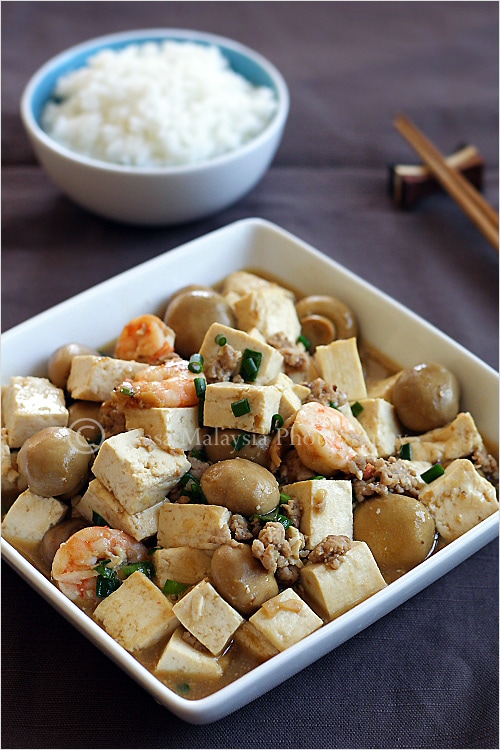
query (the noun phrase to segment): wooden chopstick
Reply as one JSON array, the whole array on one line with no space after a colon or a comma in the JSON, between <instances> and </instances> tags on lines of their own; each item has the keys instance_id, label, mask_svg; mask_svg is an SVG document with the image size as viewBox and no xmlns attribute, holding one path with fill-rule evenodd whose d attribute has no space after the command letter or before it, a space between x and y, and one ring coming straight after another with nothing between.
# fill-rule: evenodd
<instances>
[{"instance_id":1,"label":"wooden chopstick","mask_svg":"<svg viewBox=\"0 0 500 750\"><path fill-rule=\"evenodd\" d=\"M448 192L496 250L499 251L499 219L498 214L492 207L467 179L457 170L447 163L444 156L414 124L406 116L401 114L395 119L394 124L397 129L415 149L444 189Z\"/></svg>"}]
</instances>

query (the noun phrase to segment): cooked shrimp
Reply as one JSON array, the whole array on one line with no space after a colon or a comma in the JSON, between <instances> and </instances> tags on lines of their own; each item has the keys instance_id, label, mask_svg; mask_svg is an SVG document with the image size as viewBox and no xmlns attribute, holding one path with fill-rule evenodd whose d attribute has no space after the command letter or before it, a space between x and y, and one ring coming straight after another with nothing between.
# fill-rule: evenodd
<instances>
[{"instance_id":1,"label":"cooked shrimp","mask_svg":"<svg viewBox=\"0 0 500 750\"><path fill-rule=\"evenodd\" d=\"M106 566L115 570L127 562L139 562L147 559L147 548L125 532L104 526L90 526L76 532L65 542L60 545L53 559L51 575L58 587L67 597L81 605L92 605L97 603L96 586L96 579L99 574L94 567L101 561L107 560Z\"/></svg>"},{"instance_id":2,"label":"cooked shrimp","mask_svg":"<svg viewBox=\"0 0 500 750\"><path fill-rule=\"evenodd\" d=\"M298 411L291 429L291 440L296 449L302 463L309 468L321 474L330 475L337 471L359 474L359 458L377 455L375 450L362 428L358 427L339 411L332 407L323 405L317 402L310 402L303 405Z\"/></svg>"},{"instance_id":3,"label":"cooked shrimp","mask_svg":"<svg viewBox=\"0 0 500 750\"><path fill-rule=\"evenodd\" d=\"M158 317L151 314L144 314L130 321L123 329L118 339L115 350L115 356L120 359L133 360L150 364L157 364L174 351L175 332Z\"/></svg>"},{"instance_id":4,"label":"cooked shrimp","mask_svg":"<svg viewBox=\"0 0 500 750\"><path fill-rule=\"evenodd\" d=\"M196 393L195 378L205 377L201 374L192 373L188 368L188 362L179 358L169 360L158 366L152 366L138 372L133 381L126 381L117 388L117 392L130 397L132 403L144 408L157 407L184 407L195 406L200 402Z\"/></svg>"}]
</instances>

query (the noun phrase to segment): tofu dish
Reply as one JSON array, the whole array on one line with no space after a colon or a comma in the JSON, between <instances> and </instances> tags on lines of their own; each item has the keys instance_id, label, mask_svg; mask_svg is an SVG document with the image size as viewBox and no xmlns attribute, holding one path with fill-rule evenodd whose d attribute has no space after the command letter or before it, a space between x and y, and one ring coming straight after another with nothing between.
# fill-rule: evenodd
<instances>
[{"instance_id":1,"label":"tofu dish","mask_svg":"<svg viewBox=\"0 0 500 750\"><path fill-rule=\"evenodd\" d=\"M364 340L353 311L338 298L324 295L303 296L251 269L234 272L214 287L193 285L176 291L159 314L148 311L124 324L115 341L99 352L81 342L69 342L47 355L46 377L14 376L2 391L2 536L166 686L187 699L205 698L377 593L498 510L498 465L469 412L460 410L460 384L455 373L436 362L418 362L406 369L387 361Z\"/></svg>"}]
</instances>

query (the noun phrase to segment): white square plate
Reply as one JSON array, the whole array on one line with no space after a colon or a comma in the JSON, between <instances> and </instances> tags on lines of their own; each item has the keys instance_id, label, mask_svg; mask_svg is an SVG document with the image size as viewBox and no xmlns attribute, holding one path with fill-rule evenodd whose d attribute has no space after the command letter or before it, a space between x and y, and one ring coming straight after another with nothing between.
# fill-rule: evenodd
<instances>
[{"instance_id":1,"label":"white square plate","mask_svg":"<svg viewBox=\"0 0 500 750\"><path fill-rule=\"evenodd\" d=\"M146 312L163 313L169 296L180 287L193 283L214 284L232 271L246 268L260 269L276 276L305 294L332 294L342 299L356 312L362 337L403 367L425 361L437 361L458 374L462 389L461 409L471 411L481 433L489 444L498 444L498 374L472 354L407 309L305 243L278 227L260 219L247 219L232 224L168 252L98 285L6 332L3 337L2 382L7 383L11 375L45 375L47 356L60 345L74 339L96 348L114 339L121 328L133 317ZM164 706L184 720L196 724L208 723L228 715L298 672L390 611L447 572L498 535L498 517L496 513L369 599L209 697L191 701L176 694L160 682L30 564L9 544L2 539L2 551L5 559L31 586Z\"/></svg>"}]
</instances>

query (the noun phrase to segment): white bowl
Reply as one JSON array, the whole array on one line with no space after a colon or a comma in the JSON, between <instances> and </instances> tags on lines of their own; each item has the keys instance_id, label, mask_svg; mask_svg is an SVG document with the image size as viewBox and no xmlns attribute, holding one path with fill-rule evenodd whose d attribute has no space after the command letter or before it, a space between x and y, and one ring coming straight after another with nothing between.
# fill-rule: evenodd
<instances>
[{"instance_id":1,"label":"white bowl","mask_svg":"<svg viewBox=\"0 0 500 750\"><path fill-rule=\"evenodd\" d=\"M171 29L149 29L122 33L96 38L71 48L48 61L32 77L24 90L21 101L21 115L24 126L37 157L55 184L70 198L85 208L102 216L122 222L143 225L168 225L199 219L219 211L240 199L261 179L273 158L281 140L289 109L289 96L287 86L280 72L260 54L232 40L198 31ZM119 49L132 43L164 40L188 41L217 46L228 60L232 69L254 84L270 86L277 98L277 109L272 119L260 134L246 144L227 154L189 166L144 168L116 165L81 155L59 144L41 128L40 119L44 106L51 97L57 80L62 75L85 65L88 58L105 48Z\"/></svg>"},{"instance_id":2,"label":"white bowl","mask_svg":"<svg viewBox=\"0 0 500 750\"><path fill-rule=\"evenodd\" d=\"M59 346L71 340L81 341L97 348L114 339L118 330L132 318L146 311L163 314L168 298L179 288L193 283L214 284L234 270L249 268L260 269L306 294L332 294L338 296L356 311L362 335L383 354L405 367L424 361L437 361L460 373L462 408L472 413L478 427L488 444L498 445L498 374L479 359L410 311L305 243L276 226L259 219L247 219L225 227L168 252L98 285L12 329L3 335L3 382L7 383L11 375L46 375L47 356ZM191 701L175 693L160 682L6 542L2 539L2 551L5 560L64 616L131 676L159 702L185 721L200 725L220 719L268 691L356 634L459 564L498 535L498 511L384 589L288 649L207 698ZM111 299L113 314L109 314Z\"/></svg>"}]
</instances>

